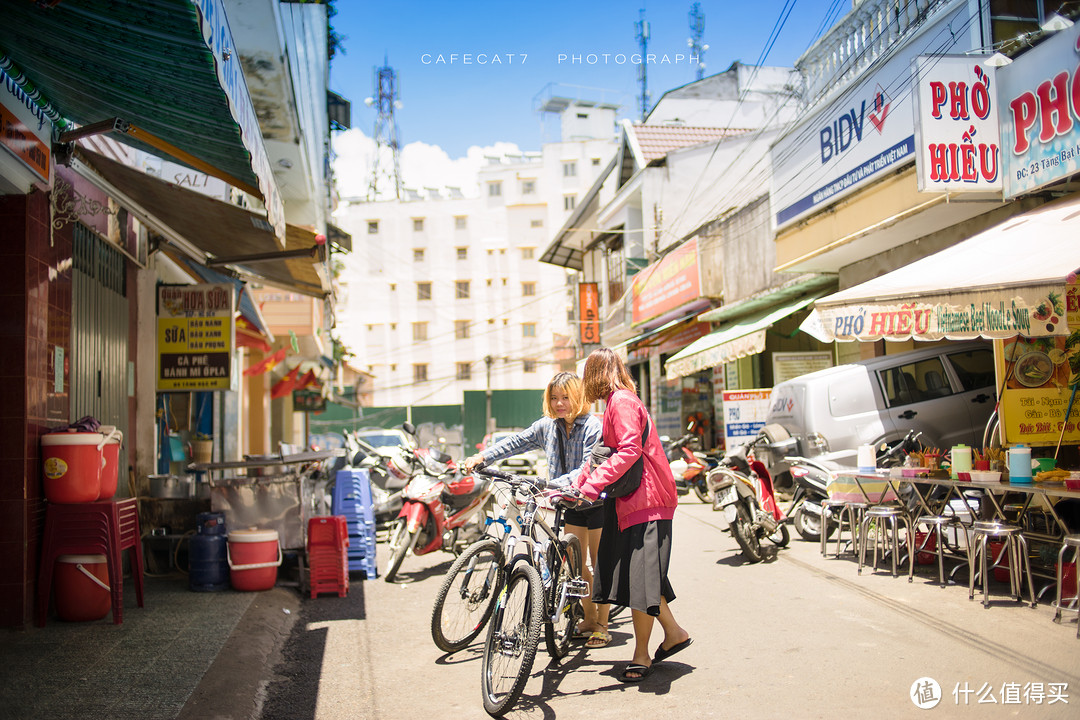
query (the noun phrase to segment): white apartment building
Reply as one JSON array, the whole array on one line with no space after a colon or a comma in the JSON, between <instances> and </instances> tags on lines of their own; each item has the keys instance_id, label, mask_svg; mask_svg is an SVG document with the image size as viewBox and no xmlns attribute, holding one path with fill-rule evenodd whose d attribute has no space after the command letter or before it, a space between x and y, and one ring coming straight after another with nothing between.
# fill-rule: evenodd
<instances>
[{"instance_id":1,"label":"white apartment building","mask_svg":"<svg viewBox=\"0 0 1080 720\"><path fill-rule=\"evenodd\" d=\"M561 142L545 144L540 152L489 158L468 198L456 189L426 189L423 194L412 191L405 200L343 202L336 215L339 226L354 237L352 252L341 275L337 325L344 342L355 355L352 365L373 375L374 406L461 404L466 390L541 389L560 368L556 350L575 344L574 300L565 269L538 262L540 254L611 159L615 148L615 106L562 98L550 98L543 109L561 113Z\"/></svg>"}]
</instances>

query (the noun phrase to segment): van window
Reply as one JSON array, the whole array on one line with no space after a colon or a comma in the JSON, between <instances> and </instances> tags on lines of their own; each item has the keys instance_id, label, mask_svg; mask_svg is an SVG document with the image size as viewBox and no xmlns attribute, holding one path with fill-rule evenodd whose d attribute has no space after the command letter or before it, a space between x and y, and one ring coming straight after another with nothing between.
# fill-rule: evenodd
<instances>
[{"instance_id":1,"label":"van window","mask_svg":"<svg viewBox=\"0 0 1080 720\"><path fill-rule=\"evenodd\" d=\"M953 394L941 358L935 357L880 371L879 377L889 408L947 396Z\"/></svg>"},{"instance_id":2,"label":"van window","mask_svg":"<svg viewBox=\"0 0 1080 720\"><path fill-rule=\"evenodd\" d=\"M962 385L965 391L972 390L994 385L995 379L992 350L987 349L980 349L971 351L948 354L947 357Z\"/></svg>"}]
</instances>

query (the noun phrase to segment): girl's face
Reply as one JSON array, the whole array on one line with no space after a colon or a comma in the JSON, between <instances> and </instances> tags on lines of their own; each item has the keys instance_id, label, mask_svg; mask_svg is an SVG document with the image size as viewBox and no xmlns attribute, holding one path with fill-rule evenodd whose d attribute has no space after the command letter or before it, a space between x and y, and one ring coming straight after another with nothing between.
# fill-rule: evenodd
<instances>
[{"instance_id":1,"label":"girl's face","mask_svg":"<svg viewBox=\"0 0 1080 720\"><path fill-rule=\"evenodd\" d=\"M549 398L551 407L555 414L556 418L565 420L569 418L571 410L571 403L569 395L565 388L560 388L556 387L551 389Z\"/></svg>"}]
</instances>

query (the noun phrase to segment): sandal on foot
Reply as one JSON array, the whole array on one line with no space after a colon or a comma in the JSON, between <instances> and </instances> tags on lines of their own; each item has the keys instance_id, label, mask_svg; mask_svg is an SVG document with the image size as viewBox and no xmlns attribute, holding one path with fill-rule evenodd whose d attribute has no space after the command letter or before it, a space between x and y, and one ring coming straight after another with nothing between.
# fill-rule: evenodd
<instances>
[{"instance_id":1,"label":"sandal on foot","mask_svg":"<svg viewBox=\"0 0 1080 720\"><path fill-rule=\"evenodd\" d=\"M693 640L689 637L683 641L672 646L671 648L665 649L661 646L657 649L652 662L660 662L685 649L691 645Z\"/></svg>"},{"instance_id":2,"label":"sandal on foot","mask_svg":"<svg viewBox=\"0 0 1080 720\"><path fill-rule=\"evenodd\" d=\"M612 641L612 636L606 630L597 630L590 634L584 646L592 649L606 647Z\"/></svg>"},{"instance_id":3,"label":"sandal on foot","mask_svg":"<svg viewBox=\"0 0 1080 720\"><path fill-rule=\"evenodd\" d=\"M572 636L572 640L577 641L585 641L592 637L593 631L587 630L575 630Z\"/></svg>"},{"instance_id":4,"label":"sandal on foot","mask_svg":"<svg viewBox=\"0 0 1080 720\"><path fill-rule=\"evenodd\" d=\"M651 667L633 663L629 663L623 670L618 677L619 681L625 683L637 683L643 681L651 672ZM629 675L633 673L636 675Z\"/></svg>"}]
</instances>

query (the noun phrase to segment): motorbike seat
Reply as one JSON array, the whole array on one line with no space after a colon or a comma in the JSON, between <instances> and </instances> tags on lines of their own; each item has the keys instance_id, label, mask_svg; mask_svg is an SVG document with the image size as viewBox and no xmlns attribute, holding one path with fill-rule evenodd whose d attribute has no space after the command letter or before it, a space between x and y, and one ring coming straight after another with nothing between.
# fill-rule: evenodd
<instances>
[{"instance_id":1,"label":"motorbike seat","mask_svg":"<svg viewBox=\"0 0 1080 720\"><path fill-rule=\"evenodd\" d=\"M485 483L471 476L456 478L453 482L445 483L441 498L442 502L456 510L468 506L484 489Z\"/></svg>"}]
</instances>

